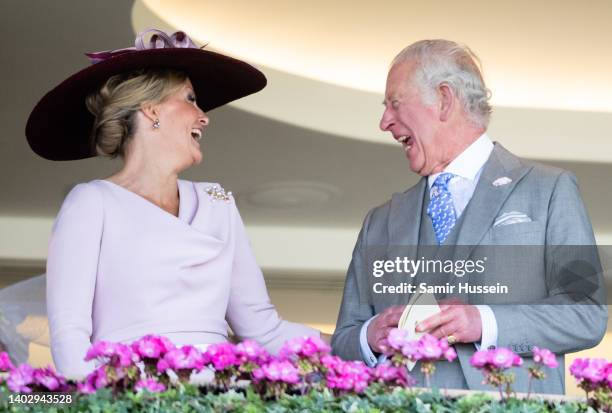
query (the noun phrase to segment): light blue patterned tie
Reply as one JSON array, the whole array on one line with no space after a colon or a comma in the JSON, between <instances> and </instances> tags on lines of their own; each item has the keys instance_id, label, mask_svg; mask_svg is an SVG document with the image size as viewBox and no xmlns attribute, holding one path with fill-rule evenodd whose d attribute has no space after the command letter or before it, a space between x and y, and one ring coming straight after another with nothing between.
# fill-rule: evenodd
<instances>
[{"instance_id":1,"label":"light blue patterned tie","mask_svg":"<svg viewBox=\"0 0 612 413\"><path fill-rule=\"evenodd\" d=\"M456 215L451 194L448 188L448 183L455 175L451 173L441 173L435 180L432 187L430 203L427 209L427 213L431 218L436 238L440 245L445 241L448 235L456 223Z\"/></svg>"}]
</instances>

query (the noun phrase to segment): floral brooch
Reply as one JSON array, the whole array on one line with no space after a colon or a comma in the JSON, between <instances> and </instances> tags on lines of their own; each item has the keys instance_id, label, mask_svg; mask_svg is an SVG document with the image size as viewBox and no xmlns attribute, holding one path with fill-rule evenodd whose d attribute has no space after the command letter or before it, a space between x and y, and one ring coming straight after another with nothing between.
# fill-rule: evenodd
<instances>
[{"instance_id":1,"label":"floral brooch","mask_svg":"<svg viewBox=\"0 0 612 413\"><path fill-rule=\"evenodd\" d=\"M211 197L213 201L219 200L222 201L229 202L232 196L232 192L231 191L225 192L225 189L220 186L216 185L214 185L206 188L206 193Z\"/></svg>"}]
</instances>

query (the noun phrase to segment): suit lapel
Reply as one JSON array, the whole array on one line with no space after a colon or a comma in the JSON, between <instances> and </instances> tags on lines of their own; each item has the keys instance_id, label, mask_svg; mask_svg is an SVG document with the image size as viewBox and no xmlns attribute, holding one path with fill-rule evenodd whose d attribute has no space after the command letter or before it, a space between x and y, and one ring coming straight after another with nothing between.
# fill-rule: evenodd
<instances>
[{"instance_id":1,"label":"suit lapel","mask_svg":"<svg viewBox=\"0 0 612 413\"><path fill-rule=\"evenodd\" d=\"M423 199L425 191L427 179L422 177L418 183L407 191L401 194L396 194L392 197L388 223L389 245L394 246L414 246L418 245L421 216L421 212L423 207Z\"/></svg>"},{"instance_id":2,"label":"suit lapel","mask_svg":"<svg viewBox=\"0 0 612 413\"><path fill-rule=\"evenodd\" d=\"M421 213L423 206L423 199L427 186L427 182L426 178L421 178L419 182L407 191L401 194L395 194L392 198L390 208L388 224L388 233L389 241L386 247L387 259L395 259L395 257L405 257L411 260L415 260L417 256L421 218ZM397 305L407 304L412 294L395 294L393 297L387 298L388 302Z\"/></svg>"},{"instance_id":3,"label":"suit lapel","mask_svg":"<svg viewBox=\"0 0 612 413\"><path fill-rule=\"evenodd\" d=\"M492 227L495 218L506 200L522 177L532 168L522 163L520 159L511 154L504 148L500 144L496 143L489 159L486 163L472 198L464 212L466 214L459 233L456 244L474 246L479 244L488 230ZM503 177L510 178L511 182L495 186L494 182ZM472 248L465 249L459 248L466 251L468 256Z\"/></svg>"}]
</instances>

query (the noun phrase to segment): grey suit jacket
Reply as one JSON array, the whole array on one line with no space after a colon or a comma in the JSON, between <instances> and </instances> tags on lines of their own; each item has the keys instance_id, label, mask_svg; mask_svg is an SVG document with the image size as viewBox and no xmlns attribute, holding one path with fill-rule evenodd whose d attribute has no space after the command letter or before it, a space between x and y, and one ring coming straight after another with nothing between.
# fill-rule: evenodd
<instances>
[{"instance_id":1,"label":"grey suit jacket","mask_svg":"<svg viewBox=\"0 0 612 413\"><path fill-rule=\"evenodd\" d=\"M512 305L490 303L498 325L498 346L510 348L521 355L529 366L533 346L544 347L560 355L598 345L605 332L607 320L607 308L603 303L601 270L596 281L598 299L588 296L578 299L560 287L551 270L561 265L556 261L570 258L564 252L554 256L554 246L566 245L595 245L592 227L581 199L575 177L570 172L525 161L515 156L497 143L486 163L472 198L462 216L463 222L457 237L456 245L471 246L460 250L467 256L473 253L473 249L485 245L542 245L539 262L506 269L507 274L497 274L512 279L524 289L517 292L523 299ZM334 353L346 359L361 359L359 335L363 323L390 305L388 301L364 300L371 285L372 272L366 266L365 250L371 247L399 245L414 246L418 244L420 221L425 191L427 187L426 178L422 178L417 184L403 193L393 195L392 199L367 214L356 244L346 279L343 297L332 345ZM444 381L448 387L467 387L471 389L483 389L482 374L469 365L469 359L475 350L474 344L457 344L456 348L463 378L450 383ZM535 392L564 393L564 363L561 355L559 369L547 371L547 380L533 384ZM532 221L494 227L497 217L509 211L522 211ZM515 390L527 391L527 375L525 370L516 371ZM492 184L500 177L508 177L513 181L502 186ZM595 268L600 264L595 254L590 265Z\"/></svg>"}]
</instances>

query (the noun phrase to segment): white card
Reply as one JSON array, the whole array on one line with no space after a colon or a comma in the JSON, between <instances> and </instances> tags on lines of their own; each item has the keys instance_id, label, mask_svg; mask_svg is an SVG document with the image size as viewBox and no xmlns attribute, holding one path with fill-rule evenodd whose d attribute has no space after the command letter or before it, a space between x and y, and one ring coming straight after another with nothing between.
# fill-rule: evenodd
<instances>
[{"instance_id":1,"label":"white card","mask_svg":"<svg viewBox=\"0 0 612 413\"><path fill-rule=\"evenodd\" d=\"M406 307L400 319L398 327L407 331L409 340L417 340L426 333L416 332L416 325L420 322L440 312L440 308L434 295L430 293L425 293L415 296ZM416 362L409 361L407 365L410 372L414 367Z\"/></svg>"}]
</instances>

